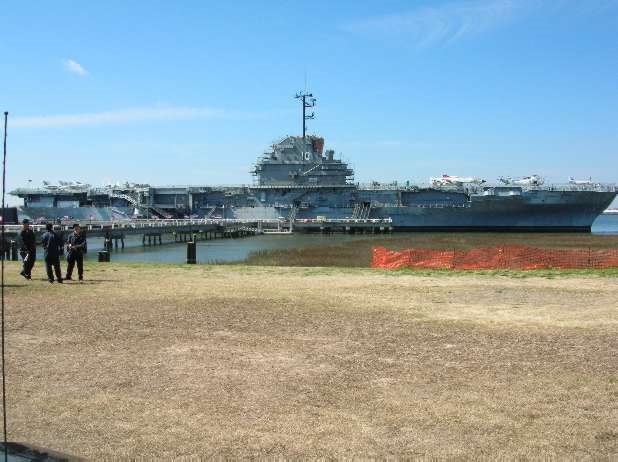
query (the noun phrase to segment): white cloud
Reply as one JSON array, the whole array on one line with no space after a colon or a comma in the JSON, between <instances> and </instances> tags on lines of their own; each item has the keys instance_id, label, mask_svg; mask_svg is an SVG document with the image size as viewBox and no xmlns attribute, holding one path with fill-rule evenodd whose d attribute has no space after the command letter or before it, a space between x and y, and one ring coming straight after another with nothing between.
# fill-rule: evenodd
<instances>
[{"instance_id":1,"label":"white cloud","mask_svg":"<svg viewBox=\"0 0 618 462\"><path fill-rule=\"evenodd\" d=\"M82 65L76 61L72 59L68 59L64 61L65 68L70 72L76 74L80 76L84 76L88 74L88 71L82 67Z\"/></svg>"},{"instance_id":2,"label":"white cloud","mask_svg":"<svg viewBox=\"0 0 618 462\"><path fill-rule=\"evenodd\" d=\"M365 35L394 36L404 37L421 47L444 43L452 42L465 37L482 33L498 26L510 20L517 9L527 2L523 0L478 0L476 1L455 2L429 7L423 7L402 13L366 19L350 23L343 26L343 30L353 33Z\"/></svg>"},{"instance_id":3,"label":"white cloud","mask_svg":"<svg viewBox=\"0 0 618 462\"><path fill-rule=\"evenodd\" d=\"M148 107L146 108L133 108L120 110L66 115L45 115L14 118L11 124L14 128L40 128L101 125L122 124L150 121L182 120L198 118L244 118L261 117L256 114L248 114L201 107L196 108L186 107Z\"/></svg>"}]
</instances>

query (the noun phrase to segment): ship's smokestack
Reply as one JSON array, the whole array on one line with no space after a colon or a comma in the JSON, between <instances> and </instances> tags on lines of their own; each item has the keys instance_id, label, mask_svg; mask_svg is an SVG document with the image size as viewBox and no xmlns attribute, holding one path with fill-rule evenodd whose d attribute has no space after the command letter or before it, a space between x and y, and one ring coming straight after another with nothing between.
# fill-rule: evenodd
<instances>
[{"instance_id":1,"label":"ship's smokestack","mask_svg":"<svg viewBox=\"0 0 618 462\"><path fill-rule=\"evenodd\" d=\"M313 137L312 139L312 143L314 152L320 156L322 156L324 144L324 138L318 137Z\"/></svg>"}]
</instances>

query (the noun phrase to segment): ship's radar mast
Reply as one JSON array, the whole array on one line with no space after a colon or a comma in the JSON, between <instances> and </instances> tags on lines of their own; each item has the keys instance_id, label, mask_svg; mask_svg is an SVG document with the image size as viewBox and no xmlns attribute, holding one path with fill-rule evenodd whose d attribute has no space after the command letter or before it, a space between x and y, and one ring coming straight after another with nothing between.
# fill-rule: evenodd
<instances>
[{"instance_id":1,"label":"ship's radar mast","mask_svg":"<svg viewBox=\"0 0 618 462\"><path fill-rule=\"evenodd\" d=\"M316 98L313 97L312 93L300 92L295 95L295 98L301 100L302 104L302 117L303 137L304 140L306 133L306 121L310 120L315 118L315 115L312 111L311 114L307 114L306 111L307 109L315 107L316 102Z\"/></svg>"}]
</instances>

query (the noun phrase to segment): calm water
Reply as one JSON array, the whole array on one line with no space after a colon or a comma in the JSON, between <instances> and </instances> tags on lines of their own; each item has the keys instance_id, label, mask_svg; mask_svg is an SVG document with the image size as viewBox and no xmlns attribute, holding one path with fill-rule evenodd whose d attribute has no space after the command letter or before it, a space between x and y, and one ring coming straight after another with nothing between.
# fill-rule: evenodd
<instances>
[{"instance_id":1,"label":"calm water","mask_svg":"<svg viewBox=\"0 0 618 462\"><path fill-rule=\"evenodd\" d=\"M339 234L333 235L320 235L295 234L291 235L265 235L234 239L219 239L204 241L198 241L197 248L198 263L210 263L239 261L243 260L252 252L262 250L286 249L313 246L330 245L345 241L364 238L368 236ZM141 236L132 236L125 240L125 249L114 250L111 257L112 261L123 262L178 263L184 263L186 259L186 243L177 244L173 243L143 248ZM97 259L96 251L103 248L103 240L96 238L89 240L89 251L88 258ZM163 242L172 240L172 236L163 236Z\"/></svg>"},{"instance_id":2,"label":"calm water","mask_svg":"<svg viewBox=\"0 0 618 462\"><path fill-rule=\"evenodd\" d=\"M347 235L343 234L323 235L293 234L295 235L266 235L236 239L221 239L198 242L197 249L198 263L207 263L242 261L252 252L262 250L270 250L295 248L313 246L331 245L340 242L369 238L369 235ZM143 247L141 236L129 236L125 241L125 250L114 250L110 259L119 262L170 263L184 263L186 259L186 244L177 244L171 243L160 246ZM592 229L594 234L618 235L618 214L616 215L602 215L595 222ZM90 259L97 259L97 251L103 248L103 238L91 238L88 243L89 252L85 258ZM173 240L171 236L164 236L164 242Z\"/></svg>"},{"instance_id":3,"label":"calm water","mask_svg":"<svg viewBox=\"0 0 618 462\"><path fill-rule=\"evenodd\" d=\"M614 234L618 235L618 214L608 214L599 216L595 222L593 223L592 232L596 234Z\"/></svg>"}]
</instances>

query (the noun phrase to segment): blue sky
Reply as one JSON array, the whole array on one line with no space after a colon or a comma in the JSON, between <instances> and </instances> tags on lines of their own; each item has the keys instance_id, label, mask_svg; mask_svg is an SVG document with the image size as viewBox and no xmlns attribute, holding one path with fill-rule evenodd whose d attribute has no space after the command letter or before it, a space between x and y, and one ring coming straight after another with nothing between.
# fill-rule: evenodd
<instances>
[{"instance_id":1,"label":"blue sky","mask_svg":"<svg viewBox=\"0 0 618 462\"><path fill-rule=\"evenodd\" d=\"M315 121L310 122L310 131L318 133L355 168L357 181L422 181L442 173L488 178L539 173L554 181L565 181L569 175L611 182L618 181L618 0L345 1L239 1L235 2L181 1L29 2L8 0L0 7L1 38L0 109L9 111L8 189L34 181L80 180L94 184L124 180L157 184L237 184L250 182L249 167L266 147L279 137L300 132L299 108L292 95L306 85L318 98Z\"/></svg>"}]
</instances>

